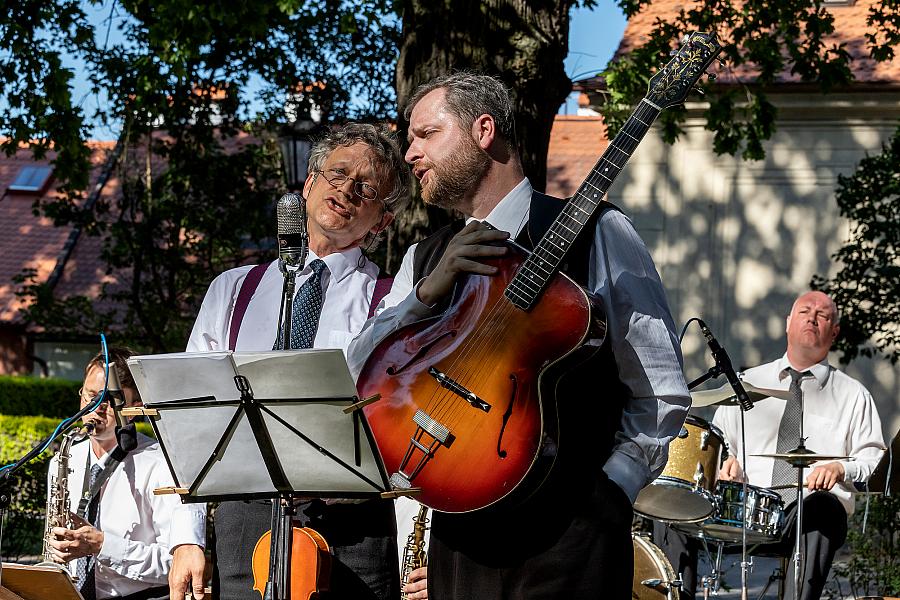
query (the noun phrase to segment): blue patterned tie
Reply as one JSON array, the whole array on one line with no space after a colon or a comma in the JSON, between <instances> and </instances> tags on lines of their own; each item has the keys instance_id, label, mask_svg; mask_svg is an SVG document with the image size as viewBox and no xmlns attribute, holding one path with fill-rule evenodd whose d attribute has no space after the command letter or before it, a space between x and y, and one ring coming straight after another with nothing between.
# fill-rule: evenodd
<instances>
[{"instance_id":1,"label":"blue patterned tie","mask_svg":"<svg viewBox=\"0 0 900 600\"><path fill-rule=\"evenodd\" d=\"M77 560L76 567L76 578L80 587L79 591L85 600L96 600L95 578L94 574L95 560L95 556L91 555ZM93 525L96 526L98 522L99 512L99 493L88 505L86 515L80 515ZM103 468L98 464L92 464L89 477L88 490L92 489Z\"/></svg>"},{"instance_id":2,"label":"blue patterned tie","mask_svg":"<svg viewBox=\"0 0 900 600\"><path fill-rule=\"evenodd\" d=\"M323 302L323 291L321 283L321 273L328 268L321 259L315 259L308 265L313 272L296 293L293 303L292 310L291 349L311 348L315 338Z\"/></svg>"},{"instance_id":3,"label":"blue patterned tie","mask_svg":"<svg viewBox=\"0 0 900 600\"><path fill-rule=\"evenodd\" d=\"M779 428L776 453L786 453L800 446L800 428L802 413L802 393L801 383L804 378L811 375L810 371L799 372L789 366L788 371L791 378L790 391L791 399L787 401L780 423ZM773 469L772 486L796 484L797 480L797 468L784 461L776 459ZM796 488L789 488L778 491L787 505L798 497Z\"/></svg>"}]
</instances>

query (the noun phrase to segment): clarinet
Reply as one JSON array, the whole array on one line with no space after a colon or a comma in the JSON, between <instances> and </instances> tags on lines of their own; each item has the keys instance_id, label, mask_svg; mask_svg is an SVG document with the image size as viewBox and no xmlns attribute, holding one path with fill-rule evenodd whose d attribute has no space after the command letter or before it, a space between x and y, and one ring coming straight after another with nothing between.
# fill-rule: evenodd
<instances>
[{"instance_id":1,"label":"clarinet","mask_svg":"<svg viewBox=\"0 0 900 600\"><path fill-rule=\"evenodd\" d=\"M403 563L401 566L401 590L404 590L406 586L409 582L410 575L415 569L427 566L427 553L425 547L425 533L429 520L427 516L429 510L427 506L421 505L417 516L413 518L414 525L413 531L408 537L407 542L404 548ZM407 600L407 595L404 591L401 595L401 600Z\"/></svg>"}]
</instances>

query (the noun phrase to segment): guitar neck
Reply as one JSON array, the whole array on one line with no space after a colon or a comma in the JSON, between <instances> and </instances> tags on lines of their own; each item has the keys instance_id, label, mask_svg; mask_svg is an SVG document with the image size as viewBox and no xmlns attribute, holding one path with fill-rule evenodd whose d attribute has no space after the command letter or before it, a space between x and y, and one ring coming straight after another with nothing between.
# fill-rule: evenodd
<instances>
[{"instance_id":1,"label":"guitar neck","mask_svg":"<svg viewBox=\"0 0 900 600\"><path fill-rule=\"evenodd\" d=\"M516 306L526 311L534 304L549 281L559 268L576 239L597 211L606 193L662 110L645 98L641 101L590 172L587 177L560 213L507 287L504 295Z\"/></svg>"}]
</instances>

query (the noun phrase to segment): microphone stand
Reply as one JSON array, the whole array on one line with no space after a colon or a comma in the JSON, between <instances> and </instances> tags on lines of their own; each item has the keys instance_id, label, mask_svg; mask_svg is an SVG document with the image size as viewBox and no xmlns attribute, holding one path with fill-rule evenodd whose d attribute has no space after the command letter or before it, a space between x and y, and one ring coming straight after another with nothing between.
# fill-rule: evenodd
<instances>
[{"instance_id":1,"label":"microphone stand","mask_svg":"<svg viewBox=\"0 0 900 600\"><path fill-rule=\"evenodd\" d=\"M708 342L715 364L707 372L688 384L688 390L692 389L712 378L716 378L725 374L733 388L741 410L741 428L742 464L746 469L746 454L744 414L752 408L753 404L748 395L741 385L735 374L728 355L715 339L704 322L697 318L699 325ZM747 555L747 523L748 481L745 473L742 483L742 528L741 551L741 600L748 600L749 574L751 565ZM802 445L802 424L801 426L801 447ZM800 577L798 572L797 577L798 582ZM799 553L799 542L797 546Z\"/></svg>"},{"instance_id":2,"label":"microphone stand","mask_svg":"<svg viewBox=\"0 0 900 600\"><path fill-rule=\"evenodd\" d=\"M12 502L12 496L8 488L12 481L12 476L32 460L42 453L46 446L54 439L64 434L78 421L86 414L97 409L97 405L92 402L78 411L75 415L68 419L69 425L49 435L43 439L10 467L0 474L0 542L2 542L3 524L5 514Z\"/></svg>"}]
</instances>

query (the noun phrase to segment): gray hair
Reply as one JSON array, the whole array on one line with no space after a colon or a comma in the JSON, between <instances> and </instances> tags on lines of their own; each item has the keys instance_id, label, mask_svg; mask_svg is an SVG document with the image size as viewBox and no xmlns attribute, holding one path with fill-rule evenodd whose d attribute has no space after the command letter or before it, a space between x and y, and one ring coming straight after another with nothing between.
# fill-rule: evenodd
<instances>
[{"instance_id":1,"label":"gray hair","mask_svg":"<svg viewBox=\"0 0 900 600\"><path fill-rule=\"evenodd\" d=\"M392 177L390 192L381 201L387 211L396 214L407 206L411 199L410 192L410 171L404 160L395 136L386 126L358 123L350 123L327 133L314 144L309 156L308 173L313 173L320 170L328 156L339 147L348 147L361 142L368 146L376 156L376 167L385 175Z\"/></svg>"},{"instance_id":2,"label":"gray hair","mask_svg":"<svg viewBox=\"0 0 900 600\"><path fill-rule=\"evenodd\" d=\"M513 105L508 88L497 77L466 71L462 71L440 76L416 88L409 100L403 114L407 122L415 105L427 94L438 89L446 90L445 103L463 129L468 130L479 115L488 114L493 118L498 131L504 140L508 148L513 149L515 145L514 116Z\"/></svg>"}]
</instances>

